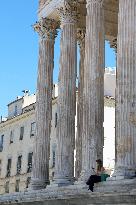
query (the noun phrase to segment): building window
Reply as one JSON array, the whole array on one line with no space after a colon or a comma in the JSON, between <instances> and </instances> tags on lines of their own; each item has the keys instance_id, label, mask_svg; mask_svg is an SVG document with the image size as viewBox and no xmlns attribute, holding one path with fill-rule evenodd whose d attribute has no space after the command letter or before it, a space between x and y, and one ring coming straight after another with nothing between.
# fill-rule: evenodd
<instances>
[{"instance_id":1,"label":"building window","mask_svg":"<svg viewBox=\"0 0 136 205\"><path fill-rule=\"evenodd\" d=\"M23 140L24 132L24 126L20 127L20 140Z\"/></svg>"},{"instance_id":2,"label":"building window","mask_svg":"<svg viewBox=\"0 0 136 205\"><path fill-rule=\"evenodd\" d=\"M1 177L2 165L2 160L0 158L0 175Z\"/></svg>"},{"instance_id":3,"label":"building window","mask_svg":"<svg viewBox=\"0 0 136 205\"><path fill-rule=\"evenodd\" d=\"M0 140L0 152L4 151L3 150L3 145L4 135L1 135Z\"/></svg>"},{"instance_id":4,"label":"building window","mask_svg":"<svg viewBox=\"0 0 136 205\"><path fill-rule=\"evenodd\" d=\"M31 137L35 135L36 123L34 121L32 124L31 122L31 126L30 137Z\"/></svg>"},{"instance_id":5,"label":"building window","mask_svg":"<svg viewBox=\"0 0 136 205\"><path fill-rule=\"evenodd\" d=\"M5 184L5 193L9 193L9 182L8 180Z\"/></svg>"},{"instance_id":6,"label":"building window","mask_svg":"<svg viewBox=\"0 0 136 205\"><path fill-rule=\"evenodd\" d=\"M26 188L28 188L31 180L31 177L28 177L26 183Z\"/></svg>"},{"instance_id":7,"label":"building window","mask_svg":"<svg viewBox=\"0 0 136 205\"><path fill-rule=\"evenodd\" d=\"M15 107L14 116L18 115L17 114L17 104Z\"/></svg>"},{"instance_id":8,"label":"building window","mask_svg":"<svg viewBox=\"0 0 136 205\"><path fill-rule=\"evenodd\" d=\"M13 143L14 133L12 130L10 133L10 144Z\"/></svg>"},{"instance_id":9,"label":"building window","mask_svg":"<svg viewBox=\"0 0 136 205\"><path fill-rule=\"evenodd\" d=\"M53 149L53 167L55 167L55 151Z\"/></svg>"},{"instance_id":10,"label":"building window","mask_svg":"<svg viewBox=\"0 0 136 205\"><path fill-rule=\"evenodd\" d=\"M19 188L20 180L19 178L18 180L16 180L15 188L15 192L19 192Z\"/></svg>"},{"instance_id":11,"label":"building window","mask_svg":"<svg viewBox=\"0 0 136 205\"><path fill-rule=\"evenodd\" d=\"M58 118L57 120L58 116L57 118L57 113L55 113L55 127L57 127L57 122Z\"/></svg>"},{"instance_id":12,"label":"building window","mask_svg":"<svg viewBox=\"0 0 136 205\"><path fill-rule=\"evenodd\" d=\"M6 177L10 177L11 173L11 165L12 159L10 157L8 160L7 168L7 172Z\"/></svg>"},{"instance_id":13,"label":"building window","mask_svg":"<svg viewBox=\"0 0 136 205\"><path fill-rule=\"evenodd\" d=\"M32 163L33 153L29 153L28 156L28 166L27 173L31 172L32 170Z\"/></svg>"},{"instance_id":14,"label":"building window","mask_svg":"<svg viewBox=\"0 0 136 205\"><path fill-rule=\"evenodd\" d=\"M20 174L21 170L22 159L22 155L20 155L19 157L18 155L17 168L17 174Z\"/></svg>"}]
</instances>

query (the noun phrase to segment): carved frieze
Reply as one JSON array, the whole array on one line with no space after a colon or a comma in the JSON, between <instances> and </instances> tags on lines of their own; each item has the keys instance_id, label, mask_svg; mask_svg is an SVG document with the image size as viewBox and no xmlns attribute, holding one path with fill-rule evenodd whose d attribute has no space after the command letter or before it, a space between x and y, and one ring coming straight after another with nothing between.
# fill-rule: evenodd
<instances>
[{"instance_id":1,"label":"carved frieze","mask_svg":"<svg viewBox=\"0 0 136 205\"><path fill-rule=\"evenodd\" d=\"M57 35L57 28L59 28L59 22L57 22L53 19L46 18L42 18L39 22L36 22L33 26L34 30L43 38L54 39Z\"/></svg>"}]
</instances>

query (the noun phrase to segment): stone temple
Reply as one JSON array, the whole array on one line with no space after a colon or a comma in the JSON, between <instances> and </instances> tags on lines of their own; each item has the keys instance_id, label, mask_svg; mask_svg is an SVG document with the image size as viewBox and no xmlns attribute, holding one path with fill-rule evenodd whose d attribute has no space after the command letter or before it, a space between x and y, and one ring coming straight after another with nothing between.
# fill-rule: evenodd
<instances>
[{"instance_id":1,"label":"stone temple","mask_svg":"<svg viewBox=\"0 0 136 205\"><path fill-rule=\"evenodd\" d=\"M40 0L38 14L39 20L34 26L35 31L39 32L39 56L37 90L36 123L36 137L34 151L34 156L32 178L28 192L10 195L6 195L0 198L0 204L8 204L6 203L27 205L31 204L46 205L75 205L112 204L136 204L136 0ZM115 48L117 59L117 75L116 98L116 118L115 129L116 141L115 146L116 154L114 175L105 182L97 184L93 194L88 191L85 183L92 171L92 167L96 168L96 159L103 159L103 140L104 102L104 55L105 39L109 41L111 46ZM61 42L60 47L61 51L60 60L59 81L58 110L57 143L56 163L54 179L52 183L49 182L49 176L50 138L52 107L51 107L54 59L54 45L58 30L61 29ZM75 138L76 91L76 75L77 43L79 44L80 50L80 73L78 89L79 91L77 113L77 131L76 154L78 161L78 181L74 181L74 160Z\"/></svg>"}]
</instances>

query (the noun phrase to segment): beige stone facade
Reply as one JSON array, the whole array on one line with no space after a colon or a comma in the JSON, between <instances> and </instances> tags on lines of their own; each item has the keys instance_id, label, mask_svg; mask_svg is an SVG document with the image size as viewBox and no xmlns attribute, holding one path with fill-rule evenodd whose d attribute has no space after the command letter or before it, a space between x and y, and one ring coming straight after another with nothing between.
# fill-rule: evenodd
<instances>
[{"instance_id":1,"label":"beige stone facade","mask_svg":"<svg viewBox=\"0 0 136 205\"><path fill-rule=\"evenodd\" d=\"M0 194L4 194L5 192L10 193L18 191L23 191L27 189L30 182L32 167L32 159L34 146L35 134L35 126L36 128L35 119L35 99L36 101L35 95L25 95L25 96L18 98L14 101L8 105L8 115L7 120L0 123ZM56 127L55 123L57 123L55 118L57 113L56 100L56 93L53 89L53 98L52 102L53 106L52 127L51 135L50 160L49 166L50 170L50 179L52 179L54 170L55 163L56 135ZM20 165L18 160L20 156ZM54 88L58 87L54 84ZM8 161L11 160L11 162Z\"/></svg>"}]
</instances>

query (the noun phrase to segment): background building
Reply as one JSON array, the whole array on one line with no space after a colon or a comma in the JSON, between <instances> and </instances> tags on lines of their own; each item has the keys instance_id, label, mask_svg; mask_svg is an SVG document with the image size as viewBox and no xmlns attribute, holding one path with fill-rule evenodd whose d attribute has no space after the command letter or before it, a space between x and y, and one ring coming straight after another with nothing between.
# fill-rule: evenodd
<instances>
[{"instance_id":1,"label":"background building","mask_svg":"<svg viewBox=\"0 0 136 205\"><path fill-rule=\"evenodd\" d=\"M35 109L36 95L30 95L28 90L24 90L24 96L20 97L18 96L16 100L8 104L8 118L1 118L0 129L0 194L11 192L23 191L27 188L30 181L32 167L33 147L35 135ZM115 152L114 150L115 142L114 138L115 116L115 102L114 98L115 94L115 70L114 72L110 69L106 69L105 76L105 105L104 109L105 119L104 126L105 130L104 139L104 165L108 170L112 170L114 167ZM50 178L52 181L54 174L55 161L56 141L57 114L57 103L58 87L56 84L53 87L52 102L52 116L50 152ZM114 82L111 85L110 82ZM76 155L75 158L76 161Z\"/></svg>"},{"instance_id":2,"label":"background building","mask_svg":"<svg viewBox=\"0 0 136 205\"><path fill-rule=\"evenodd\" d=\"M26 91L24 91L24 97L17 97L17 99L9 104L8 105L8 115L7 119L2 120L0 124L0 194L18 191L22 191L27 188L30 181L32 166L33 146L35 135L35 107L36 97L35 95L31 95ZM56 97L57 93L57 85L54 85L53 92L53 101L52 99L53 106L51 138L50 168L51 168L50 178L52 178L53 173L55 164L55 136L56 138L55 131L57 123Z\"/></svg>"}]
</instances>

